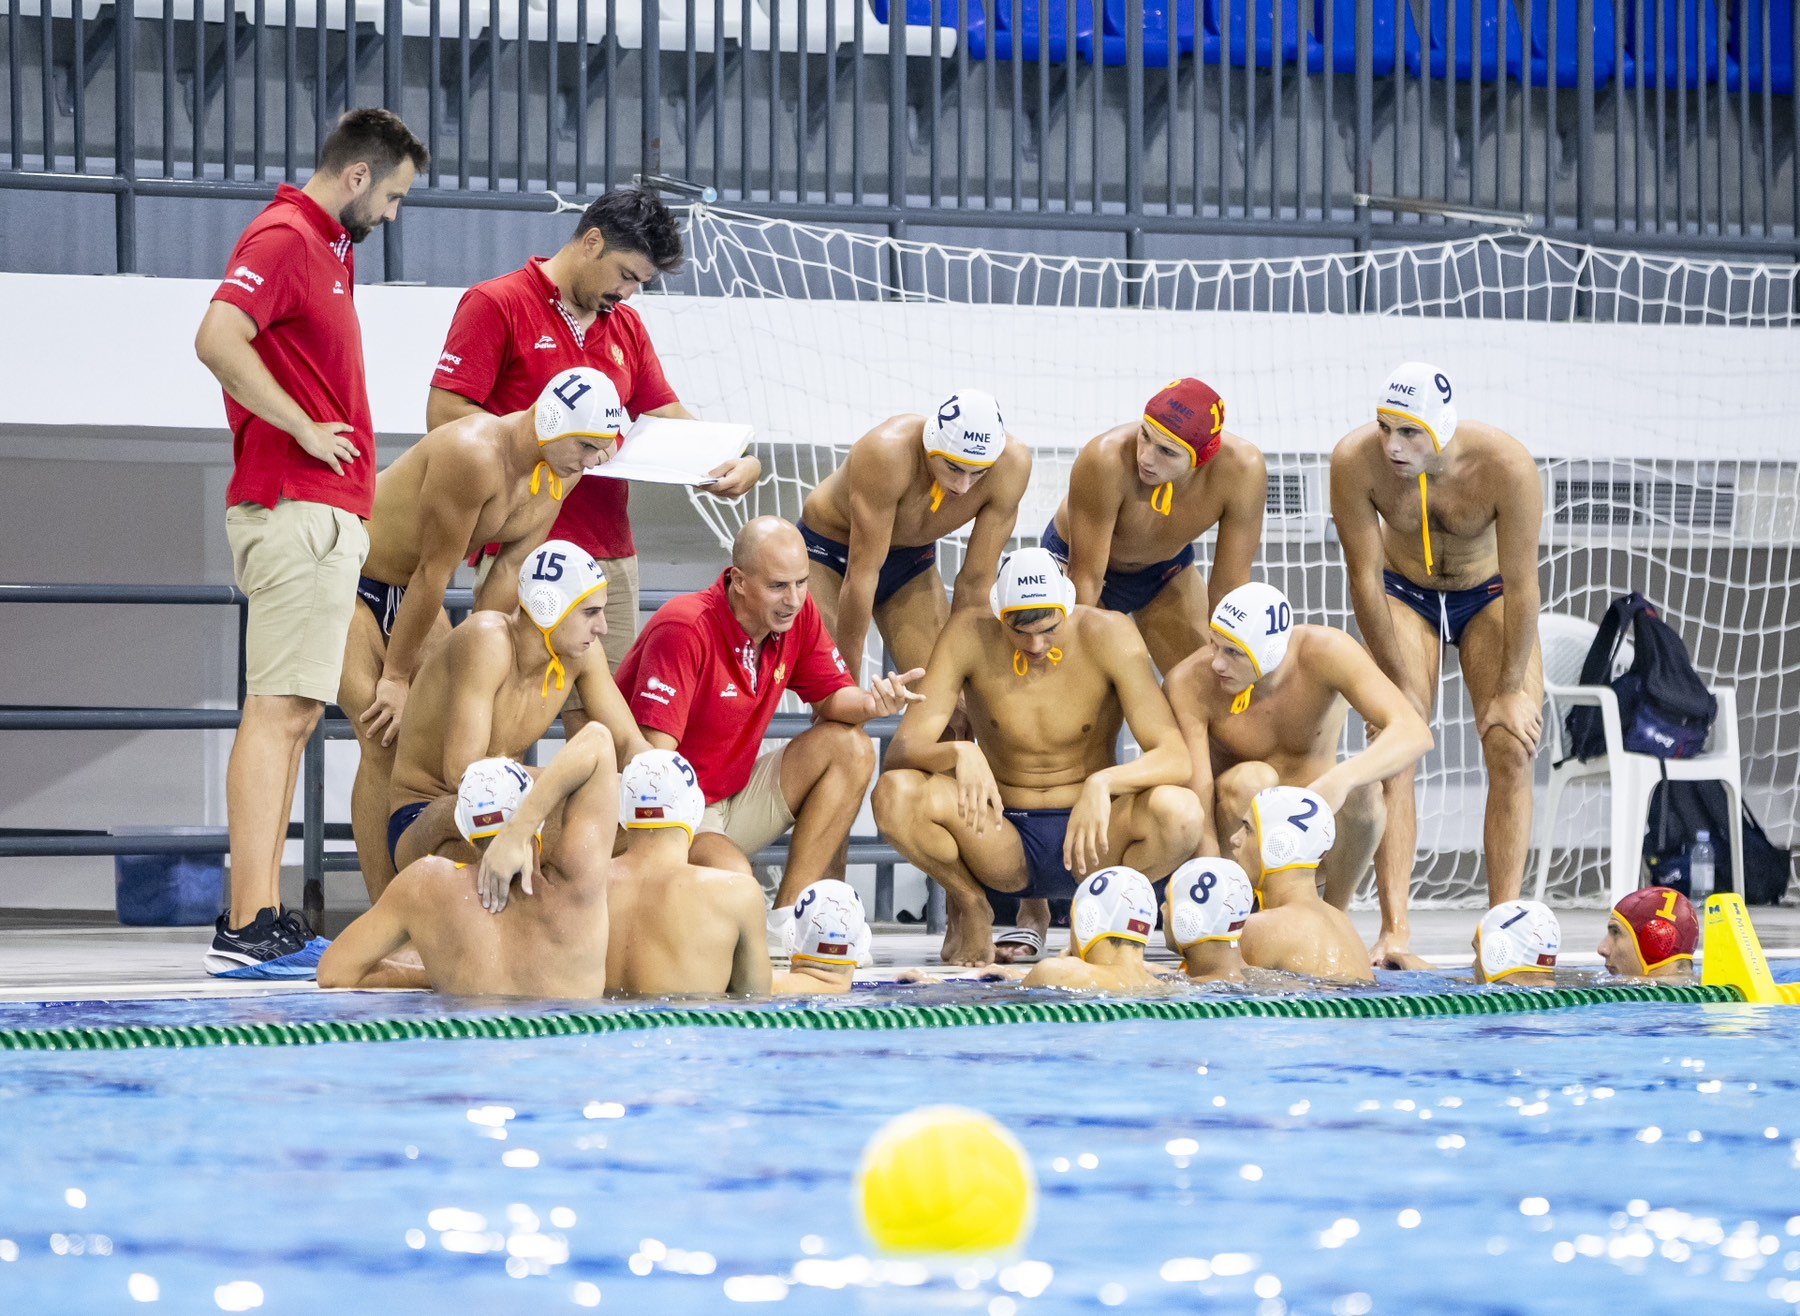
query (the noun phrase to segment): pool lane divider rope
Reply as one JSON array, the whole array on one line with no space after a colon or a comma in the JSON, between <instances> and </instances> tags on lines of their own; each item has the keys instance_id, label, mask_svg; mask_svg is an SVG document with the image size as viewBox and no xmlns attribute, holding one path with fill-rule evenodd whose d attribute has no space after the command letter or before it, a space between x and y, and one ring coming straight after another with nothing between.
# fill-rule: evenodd
<instances>
[{"instance_id":1,"label":"pool lane divider rope","mask_svg":"<svg viewBox=\"0 0 1800 1316\"><path fill-rule=\"evenodd\" d=\"M1643 984L1570 988L1525 988L1410 995L1352 995L1272 997L1224 996L1214 998L1025 1000L997 1002L876 1006L797 1005L778 1008L720 1007L647 1007L505 1015L436 1015L387 1018L172 1025L156 1024L0 1030L0 1052L77 1052L243 1046L260 1047L433 1040L514 1040L619 1034L671 1028L866 1032L1019 1024L1256 1019L1343 1020L1411 1020L1455 1016L1507 1016L1619 1003L1744 1004L1745 994L1729 986Z\"/></svg>"}]
</instances>

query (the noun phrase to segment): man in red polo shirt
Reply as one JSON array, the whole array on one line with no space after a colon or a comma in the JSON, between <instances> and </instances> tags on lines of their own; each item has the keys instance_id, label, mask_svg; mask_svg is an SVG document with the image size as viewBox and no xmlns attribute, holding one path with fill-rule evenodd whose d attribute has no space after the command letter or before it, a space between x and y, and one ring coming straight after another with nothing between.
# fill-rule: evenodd
<instances>
[{"instance_id":1,"label":"man in red polo shirt","mask_svg":"<svg viewBox=\"0 0 1800 1316\"><path fill-rule=\"evenodd\" d=\"M708 590L674 599L657 611L617 672L617 684L651 745L681 752L696 771L708 805L692 846L692 863L750 872L748 858L793 827L794 834L785 874L772 896L771 940L784 942L796 897L831 868L864 799L876 763L873 743L860 726L870 719L895 714L920 697L907 688L925 675L922 668L878 679L866 690L856 687L807 590L810 566L805 542L793 525L776 516L748 521L734 542L732 564ZM762 742L783 695L790 687L813 707L816 725L782 747L762 753Z\"/></svg>"},{"instance_id":2,"label":"man in red polo shirt","mask_svg":"<svg viewBox=\"0 0 1800 1316\"><path fill-rule=\"evenodd\" d=\"M430 430L477 409L502 415L531 407L553 375L577 367L596 367L611 378L629 415L691 418L668 383L641 319L625 302L658 274L676 271L684 256L675 217L652 192L624 188L601 197L585 210L570 241L550 258L532 258L523 269L472 287L459 303L433 376L426 421ZM577 544L599 560L609 582L607 656L615 671L638 631L639 579L635 545L627 515L628 484L599 478L573 488L551 535ZM708 494L725 499L739 498L761 478L760 462L746 456L714 468Z\"/></svg>"},{"instance_id":3,"label":"man in red polo shirt","mask_svg":"<svg viewBox=\"0 0 1800 1316\"><path fill-rule=\"evenodd\" d=\"M376 455L354 292L352 245L393 219L429 154L398 117L385 109L347 112L323 144L316 170L303 189L286 185L242 235L196 336L196 354L222 385L235 462L226 518L237 583L249 598L245 662L246 698L228 769L227 798L231 848L231 907L219 920L206 962L210 973L232 976L312 978L321 947L298 914L282 912L278 880L294 788L305 744L337 690L374 500Z\"/></svg>"}]
</instances>

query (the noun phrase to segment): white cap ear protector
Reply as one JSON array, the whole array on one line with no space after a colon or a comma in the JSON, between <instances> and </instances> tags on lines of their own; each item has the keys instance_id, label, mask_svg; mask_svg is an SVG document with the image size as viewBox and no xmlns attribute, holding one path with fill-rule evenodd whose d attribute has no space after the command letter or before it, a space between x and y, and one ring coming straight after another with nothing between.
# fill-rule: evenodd
<instances>
[{"instance_id":1,"label":"white cap ear protector","mask_svg":"<svg viewBox=\"0 0 1800 1316\"><path fill-rule=\"evenodd\" d=\"M1561 938L1559 921L1546 904L1533 900L1512 900L1494 906L1481 919L1476 932L1476 951L1482 974L1488 982L1498 982L1520 972L1549 972L1554 970Z\"/></svg>"},{"instance_id":2,"label":"white cap ear protector","mask_svg":"<svg viewBox=\"0 0 1800 1316\"><path fill-rule=\"evenodd\" d=\"M672 750L653 749L640 752L627 764L620 776L620 825L627 829L683 828L691 840L705 810L705 800L694 769L685 757Z\"/></svg>"},{"instance_id":3,"label":"white cap ear protector","mask_svg":"<svg viewBox=\"0 0 1800 1316\"><path fill-rule=\"evenodd\" d=\"M934 419L928 419L922 437L928 455L941 457L965 467L986 468L997 463L1006 441L1004 425L995 400L989 393L978 389L960 389L938 406Z\"/></svg>"},{"instance_id":4,"label":"white cap ear protector","mask_svg":"<svg viewBox=\"0 0 1800 1316\"><path fill-rule=\"evenodd\" d=\"M1213 611L1210 624L1212 631L1248 657L1258 682L1276 669L1286 656L1292 634L1292 609L1285 595L1278 588L1263 582L1250 582L1229 592ZM1254 690L1254 681L1233 703L1232 712L1239 713L1248 707Z\"/></svg>"},{"instance_id":5,"label":"white cap ear protector","mask_svg":"<svg viewBox=\"0 0 1800 1316\"><path fill-rule=\"evenodd\" d=\"M1294 869L1316 869L1335 841L1335 818L1323 798L1305 788L1278 786L1260 791L1252 801L1251 816L1264 876Z\"/></svg>"},{"instance_id":6,"label":"white cap ear protector","mask_svg":"<svg viewBox=\"0 0 1800 1316\"><path fill-rule=\"evenodd\" d=\"M1454 436L1458 422L1451 383L1447 375L1432 364L1410 360L1397 367L1384 383L1377 404L1377 414L1418 426L1431 437L1437 452L1441 453Z\"/></svg>"},{"instance_id":7,"label":"white cap ear protector","mask_svg":"<svg viewBox=\"0 0 1800 1316\"><path fill-rule=\"evenodd\" d=\"M629 420L612 380L601 371L586 366L563 371L552 378L540 395L535 408L535 433L540 447L567 437L589 437L604 440L617 440ZM548 476L553 499L560 500L564 494L561 479L548 463L540 460L530 476L530 494L538 494L543 477Z\"/></svg>"},{"instance_id":8,"label":"white cap ear protector","mask_svg":"<svg viewBox=\"0 0 1800 1316\"><path fill-rule=\"evenodd\" d=\"M794 906L793 960L853 968L868 948L870 935L862 902L853 887L841 880L823 879L807 886Z\"/></svg>"},{"instance_id":9,"label":"white cap ear protector","mask_svg":"<svg viewBox=\"0 0 1800 1316\"><path fill-rule=\"evenodd\" d=\"M626 428L628 417L612 380L602 371L589 367L577 367L557 373L544 388L536 404L535 427L538 444L543 445L568 437L589 437L604 440L616 440Z\"/></svg>"},{"instance_id":10,"label":"white cap ear protector","mask_svg":"<svg viewBox=\"0 0 1800 1316\"><path fill-rule=\"evenodd\" d=\"M1069 614L1075 605L1076 586L1064 573L1056 558L1046 549L1034 546L1018 549L1004 556L999 565L995 583L990 592L990 605L995 616L1003 621L1010 613L1047 608Z\"/></svg>"},{"instance_id":11,"label":"white cap ear protector","mask_svg":"<svg viewBox=\"0 0 1800 1316\"><path fill-rule=\"evenodd\" d=\"M508 758L495 757L475 761L464 771L459 787L454 817L457 828L463 837L471 843L492 838L513 816L532 783L531 775L519 764Z\"/></svg>"},{"instance_id":12,"label":"white cap ear protector","mask_svg":"<svg viewBox=\"0 0 1800 1316\"><path fill-rule=\"evenodd\" d=\"M1156 902L1152 885L1142 873L1126 866L1113 866L1092 874L1076 890L1071 907L1070 924L1077 953L1084 959L1094 944L1109 937L1146 945L1156 922Z\"/></svg>"},{"instance_id":13,"label":"white cap ear protector","mask_svg":"<svg viewBox=\"0 0 1800 1316\"><path fill-rule=\"evenodd\" d=\"M1170 877L1169 896L1172 936L1178 952L1207 941L1235 944L1255 904L1252 886L1242 867L1232 860L1219 858L1198 858L1181 865Z\"/></svg>"},{"instance_id":14,"label":"white cap ear protector","mask_svg":"<svg viewBox=\"0 0 1800 1316\"><path fill-rule=\"evenodd\" d=\"M569 541L549 540L528 556L520 568L518 579L520 606L543 634L545 646L551 657L542 692L547 695L552 676L559 690L565 688L565 668L550 642L551 632L589 597L607 586L606 575L592 555Z\"/></svg>"}]
</instances>

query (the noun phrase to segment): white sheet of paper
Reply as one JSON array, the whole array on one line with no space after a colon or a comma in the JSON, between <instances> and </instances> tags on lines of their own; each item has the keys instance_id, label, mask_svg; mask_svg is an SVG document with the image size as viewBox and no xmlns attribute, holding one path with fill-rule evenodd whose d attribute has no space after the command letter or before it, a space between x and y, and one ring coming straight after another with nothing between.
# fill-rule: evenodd
<instances>
[{"instance_id":1,"label":"white sheet of paper","mask_svg":"<svg viewBox=\"0 0 1800 1316\"><path fill-rule=\"evenodd\" d=\"M710 479L709 472L725 462L743 456L754 433L749 425L642 416L631 426L621 440L616 457L597 469L587 472L587 478L609 478L661 484L701 485Z\"/></svg>"}]
</instances>

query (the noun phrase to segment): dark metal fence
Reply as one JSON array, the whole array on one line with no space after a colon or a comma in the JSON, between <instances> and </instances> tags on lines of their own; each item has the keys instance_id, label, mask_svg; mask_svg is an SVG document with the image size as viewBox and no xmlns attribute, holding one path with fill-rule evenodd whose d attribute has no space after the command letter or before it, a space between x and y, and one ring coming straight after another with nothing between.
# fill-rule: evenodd
<instances>
[{"instance_id":1,"label":"dark metal fence","mask_svg":"<svg viewBox=\"0 0 1800 1316\"><path fill-rule=\"evenodd\" d=\"M302 841L303 908L313 927L320 927L324 906L323 877L328 872L361 872L354 850L327 850L326 841L349 842L350 825L325 821L325 743L355 739L350 724L334 706L321 722L305 752L301 783L302 821L289 827L289 839ZM104 856L148 853L218 855L229 853L227 829L171 829L168 835L58 828L0 829L0 858ZM117 732L234 730L240 721L237 708L57 707L0 705L0 731L112 731ZM245 595L231 586L170 586L0 584L0 603L181 606L231 606L238 610L236 704L243 705ZM900 856L879 836L851 837L846 862L876 868L874 921L887 922L894 918L894 872ZM778 713L769 734L792 738L811 726L810 714ZM473 592L450 588L444 597L447 610L458 620L473 608ZM898 718L884 718L866 725L883 750L897 730ZM675 595L670 591L645 590L640 595L640 608L651 613ZM755 856L759 863L785 862L787 843L784 839ZM942 928L940 908L931 922L935 931Z\"/></svg>"},{"instance_id":2,"label":"dark metal fence","mask_svg":"<svg viewBox=\"0 0 1800 1316\"><path fill-rule=\"evenodd\" d=\"M1800 41L1788 0L453 0L132 0L10 0L0 24L6 94L0 98L0 187L110 193L116 198L117 268L137 269L136 205L145 196L259 195L309 170L318 142L344 107L378 103L398 109L429 143L434 161L412 205L542 209L547 191L583 198L638 174L681 174L740 208L831 222L1100 230L1124 237L1127 255L1174 254L1156 235L1264 234L1365 244L1446 236L1467 229L1471 212L1509 212L1524 226L1603 243L1710 251L1800 251L1795 67ZM403 278L402 228L388 227L386 278Z\"/></svg>"}]
</instances>

